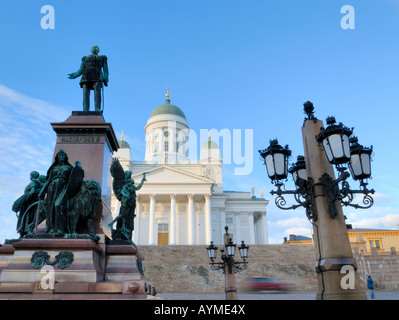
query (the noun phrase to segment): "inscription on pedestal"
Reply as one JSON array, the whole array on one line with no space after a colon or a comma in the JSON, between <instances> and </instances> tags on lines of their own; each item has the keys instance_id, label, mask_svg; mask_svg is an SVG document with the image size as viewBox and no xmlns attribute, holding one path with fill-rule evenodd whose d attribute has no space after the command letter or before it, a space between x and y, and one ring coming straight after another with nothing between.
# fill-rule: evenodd
<instances>
[{"instance_id":1,"label":"inscription on pedestal","mask_svg":"<svg viewBox=\"0 0 399 320\"><path fill-rule=\"evenodd\" d=\"M78 144L97 143L101 143L101 141L100 136L63 136L65 137L60 137L60 143L74 144Z\"/></svg>"}]
</instances>

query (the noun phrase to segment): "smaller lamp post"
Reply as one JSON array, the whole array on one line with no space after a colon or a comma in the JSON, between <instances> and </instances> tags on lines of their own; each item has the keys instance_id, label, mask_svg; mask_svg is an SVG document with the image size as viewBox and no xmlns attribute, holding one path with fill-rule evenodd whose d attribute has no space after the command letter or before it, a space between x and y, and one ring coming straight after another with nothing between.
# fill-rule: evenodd
<instances>
[{"instance_id":1,"label":"smaller lamp post","mask_svg":"<svg viewBox=\"0 0 399 320\"><path fill-rule=\"evenodd\" d=\"M215 262L216 257L218 248L211 242L209 247L206 247L208 254L208 256L211 261L210 265L212 270L221 270L225 275L225 286L226 300L237 300L237 290L235 282L235 273L236 273L247 268L247 264L248 252L249 246L245 245L244 241L242 241L241 245L238 247L242 261L235 261L234 257L237 245L233 243L231 238L228 233L228 226L225 227L226 232L224 236L224 249L220 249L221 253L221 258L222 262Z\"/></svg>"}]
</instances>

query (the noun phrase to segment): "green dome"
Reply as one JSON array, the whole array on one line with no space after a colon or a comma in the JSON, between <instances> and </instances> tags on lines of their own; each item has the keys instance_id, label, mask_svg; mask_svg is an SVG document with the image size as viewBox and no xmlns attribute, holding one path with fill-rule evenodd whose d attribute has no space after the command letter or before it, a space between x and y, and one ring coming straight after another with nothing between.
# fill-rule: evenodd
<instances>
[{"instance_id":1,"label":"green dome","mask_svg":"<svg viewBox=\"0 0 399 320\"><path fill-rule=\"evenodd\" d=\"M219 149L218 145L213 141L209 140L203 144L201 148L202 149Z\"/></svg>"},{"instance_id":2,"label":"green dome","mask_svg":"<svg viewBox=\"0 0 399 320\"><path fill-rule=\"evenodd\" d=\"M119 140L119 147L122 148L130 148L130 147L129 143L123 140Z\"/></svg>"},{"instance_id":3,"label":"green dome","mask_svg":"<svg viewBox=\"0 0 399 320\"><path fill-rule=\"evenodd\" d=\"M183 111L178 107L172 104L171 104L169 99L168 99L164 102L166 103L159 106L152 111L150 115L150 118L154 116L165 114L177 115L187 120L185 115Z\"/></svg>"}]
</instances>

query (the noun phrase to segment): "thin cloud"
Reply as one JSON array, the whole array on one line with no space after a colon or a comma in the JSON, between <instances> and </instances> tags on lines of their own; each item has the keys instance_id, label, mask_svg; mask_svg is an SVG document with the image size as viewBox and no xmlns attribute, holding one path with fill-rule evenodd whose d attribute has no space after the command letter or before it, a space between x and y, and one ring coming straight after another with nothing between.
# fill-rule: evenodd
<instances>
[{"instance_id":1,"label":"thin cloud","mask_svg":"<svg viewBox=\"0 0 399 320\"><path fill-rule=\"evenodd\" d=\"M365 218L357 221L353 221L352 224L353 228L360 228L381 229L398 229L399 223L399 215L387 215L387 216L371 218Z\"/></svg>"},{"instance_id":2,"label":"thin cloud","mask_svg":"<svg viewBox=\"0 0 399 320\"><path fill-rule=\"evenodd\" d=\"M56 138L55 132L51 128L50 122L58 122L63 121L69 116L69 111L64 108L57 106L45 101L27 96L0 84L0 116L2 120L0 124L0 219L0 243L8 238L17 236L15 230L17 219L11 208L14 201L23 194L26 185L30 182L29 175L31 171L35 170L44 175L51 164Z\"/></svg>"},{"instance_id":3,"label":"thin cloud","mask_svg":"<svg viewBox=\"0 0 399 320\"><path fill-rule=\"evenodd\" d=\"M309 222L306 218L297 217L293 217L291 218L278 220L276 221L269 221L268 224L269 226L277 228L289 228L296 227L294 228L303 227L309 226L310 223Z\"/></svg>"},{"instance_id":4,"label":"thin cloud","mask_svg":"<svg viewBox=\"0 0 399 320\"><path fill-rule=\"evenodd\" d=\"M49 121L60 120L64 120L68 113L64 108L56 106L46 101L30 97L18 92L11 89L1 84L0 85L0 93L1 105L5 107L12 108L13 114L20 116L23 120L27 120L42 127L48 125Z\"/></svg>"}]
</instances>

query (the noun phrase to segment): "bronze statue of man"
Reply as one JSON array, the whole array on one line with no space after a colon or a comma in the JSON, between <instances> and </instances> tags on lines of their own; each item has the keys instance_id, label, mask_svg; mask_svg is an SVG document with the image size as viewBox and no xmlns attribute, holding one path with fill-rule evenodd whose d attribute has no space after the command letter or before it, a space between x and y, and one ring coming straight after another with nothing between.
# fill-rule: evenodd
<instances>
[{"instance_id":1,"label":"bronze statue of man","mask_svg":"<svg viewBox=\"0 0 399 320\"><path fill-rule=\"evenodd\" d=\"M91 49L92 55L87 56L83 57L80 69L74 73L68 74L68 79L74 79L82 75L80 83L81 88L83 88L83 111L89 111L90 107L90 90L94 90L94 95L95 111L102 111L101 104L101 89L103 88L103 84L108 87L109 77L107 59L106 55L98 55L100 50L98 46L94 45Z\"/></svg>"}]
</instances>

